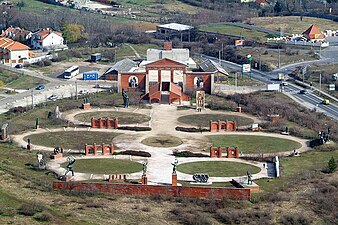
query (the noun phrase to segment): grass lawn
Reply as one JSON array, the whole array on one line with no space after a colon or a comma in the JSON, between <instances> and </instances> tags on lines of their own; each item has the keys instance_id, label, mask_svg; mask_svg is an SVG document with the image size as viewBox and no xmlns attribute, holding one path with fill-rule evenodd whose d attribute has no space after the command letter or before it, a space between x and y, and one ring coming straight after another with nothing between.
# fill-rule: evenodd
<instances>
[{"instance_id":1,"label":"grass lawn","mask_svg":"<svg viewBox=\"0 0 338 225\"><path fill-rule=\"evenodd\" d=\"M187 163L179 165L178 166L177 170L184 173L189 174L202 173L206 173L211 177L223 177L242 176L246 175L247 170L248 171L253 174L260 172L260 168L251 165L240 163L233 162L215 161L206 161L204 162L199 162Z\"/></svg>"},{"instance_id":2,"label":"grass lawn","mask_svg":"<svg viewBox=\"0 0 338 225\"><path fill-rule=\"evenodd\" d=\"M254 122L253 121L253 120L249 118L238 116L233 115L217 114L199 114L195 115L190 115L179 117L178 120L179 122L195 126L209 127L209 121L211 120L215 121L220 120L225 121L227 120L232 121L236 121L238 126L248 125Z\"/></svg>"},{"instance_id":3,"label":"grass lawn","mask_svg":"<svg viewBox=\"0 0 338 225\"><path fill-rule=\"evenodd\" d=\"M142 164L128 160L106 159L83 159L81 160L77 160L74 164L74 169L75 173L78 172L86 173L101 174L126 174L131 173L138 172L142 170ZM66 167L67 166L67 162L61 165L62 167Z\"/></svg>"},{"instance_id":4,"label":"grass lawn","mask_svg":"<svg viewBox=\"0 0 338 225\"><path fill-rule=\"evenodd\" d=\"M338 23L331 20L309 17L303 17L303 20L301 21L299 16L282 16L278 17L261 17L249 18L248 22L257 26L259 26L278 31L282 28L285 33L301 34L313 24L314 24L322 31L329 29L332 30L337 30L338 28Z\"/></svg>"},{"instance_id":5,"label":"grass lawn","mask_svg":"<svg viewBox=\"0 0 338 225\"><path fill-rule=\"evenodd\" d=\"M249 74L247 74L243 75L243 79L242 80L242 75L243 74L239 73L237 75L237 86L256 86L263 85L263 83L259 81L251 79L250 80ZM236 79L234 74L232 74L231 77L229 76L227 81L225 81L225 84L230 85L235 85L236 83Z\"/></svg>"},{"instance_id":6,"label":"grass lawn","mask_svg":"<svg viewBox=\"0 0 338 225\"><path fill-rule=\"evenodd\" d=\"M181 145L183 143L182 140L176 137L170 136L166 135L168 136L162 136L150 137L143 140L142 141L141 143L148 146L157 147L162 147L164 148L169 147L173 147Z\"/></svg>"},{"instance_id":7,"label":"grass lawn","mask_svg":"<svg viewBox=\"0 0 338 225\"><path fill-rule=\"evenodd\" d=\"M301 144L297 142L290 140L280 138L260 136L248 135L213 135L208 137L214 146L219 146L223 147L232 146L238 146L240 151L245 154L256 153L271 153L289 151L300 148Z\"/></svg>"},{"instance_id":8,"label":"grass lawn","mask_svg":"<svg viewBox=\"0 0 338 225\"><path fill-rule=\"evenodd\" d=\"M135 50L140 56L145 58L146 57L147 49L152 48L156 49L160 48L160 46L152 44L130 44L130 46L128 45L123 45L118 47L116 52L117 56L117 60L121 60L125 58L132 58L137 57L135 53L131 47L133 47Z\"/></svg>"},{"instance_id":9,"label":"grass lawn","mask_svg":"<svg viewBox=\"0 0 338 225\"><path fill-rule=\"evenodd\" d=\"M112 143L114 138L120 134L118 133L97 132L83 131L76 131L74 132L70 131L66 132L62 131L63 132L55 132L49 133L35 134L25 137L26 142L29 137L31 140L32 144L50 147L55 147L59 146L65 149L82 150L84 149L85 144L93 144L95 143L99 145L103 143L108 144Z\"/></svg>"},{"instance_id":10,"label":"grass lawn","mask_svg":"<svg viewBox=\"0 0 338 225\"><path fill-rule=\"evenodd\" d=\"M226 23L222 23L224 24L217 24L207 25L203 25L198 27L200 30L205 31L214 32L224 34L230 34L244 37L245 39L261 41L265 41L266 39L266 33L256 31L243 28Z\"/></svg>"},{"instance_id":11,"label":"grass lawn","mask_svg":"<svg viewBox=\"0 0 338 225\"><path fill-rule=\"evenodd\" d=\"M285 157L280 159L280 163L282 168L282 176L277 179L266 179L254 180L260 187L263 192L273 192L284 186L287 181L290 177L297 177L298 174L302 174L306 171L313 170L319 170L324 169L327 165L329 160L333 157L338 161L338 150L335 151L327 152L311 151L306 153L302 153L300 157ZM258 196L262 193L257 193L259 194L254 194L254 197Z\"/></svg>"},{"instance_id":12,"label":"grass lawn","mask_svg":"<svg viewBox=\"0 0 338 225\"><path fill-rule=\"evenodd\" d=\"M76 119L83 122L90 122L92 117L96 118L106 118L104 117L113 118L118 118L118 123L121 124L131 124L142 123L146 122L150 120L150 117L142 114L126 112L114 111L116 112L98 112L82 113L75 116L75 120Z\"/></svg>"},{"instance_id":13,"label":"grass lawn","mask_svg":"<svg viewBox=\"0 0 338 225\"><path fill-rule=\"evenodd\" d=\"M24 75L22 75L18 77L19 78L15 80L6 85L8 87L15 89L26 89L33 88L41 84L45 84L49 82L45 80L33 77Z\"/></svg>"}]
</instances>

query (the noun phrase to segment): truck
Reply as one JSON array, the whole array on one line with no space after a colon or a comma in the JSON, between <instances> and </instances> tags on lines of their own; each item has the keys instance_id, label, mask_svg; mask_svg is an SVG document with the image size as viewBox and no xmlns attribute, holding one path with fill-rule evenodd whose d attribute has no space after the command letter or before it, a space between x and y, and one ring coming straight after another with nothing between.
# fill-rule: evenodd
<instances>
[{"instance_id":1,"label":"truck","mask_svg":"<svg viewBox=\"0 0 338 225\"><path fill-rule=\"evenodd\" d=\"M88 72L84 72L83 75L83 80L98 80L98 72L94 71L90 71Z\"/></svg>"},{"instance_id":2,"label":"truck","mask_svg":"<svg viewBox=\"0 0 338 225\"><path fill-rule=\"evenodd\" d=\"M277 80L281 80L279 81L283 80L284 82L285 78L285 75L282 73L278 73L277 78Z\"/></svg>"},{"instance_id":3,"label":"truck","mask_svg":"<svg viewBox=\"0 0 338 225\"><path fill-rule=\"evenodd\" d=\"M330 103L330 102L328 99L324 99L322 102L322 104L327 105L331 104Z\"/></svg>"},{"instance_id":4,"label":"truck","mask_svg":"<svg viewBox=\"0 0 338 225\"><path fill-rule=\"evenodd\" d=\"M91 61L94 62L99 61L103 58L102 57L101 53L94 53L96 54L91 54Z\"/></svg>"}]
</instances>

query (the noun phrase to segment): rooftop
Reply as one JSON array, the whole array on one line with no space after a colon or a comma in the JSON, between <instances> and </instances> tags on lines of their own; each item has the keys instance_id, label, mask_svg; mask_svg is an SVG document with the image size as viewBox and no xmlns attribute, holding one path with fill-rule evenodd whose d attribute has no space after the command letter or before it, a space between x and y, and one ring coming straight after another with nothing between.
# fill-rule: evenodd
<instances>
[{"instance_id":1,"label":"rooftop","mask_svg":"<svg viewBox=\"0 0 338 225\"><path fill-rule=\"evenodd\" d=\"M158 25L157 27L169 29L179 31L183 31L193 29L193 27L191 26L186 25L182 24L174 23L168 23L170 24Z\"/></svg>"}]
</instances>

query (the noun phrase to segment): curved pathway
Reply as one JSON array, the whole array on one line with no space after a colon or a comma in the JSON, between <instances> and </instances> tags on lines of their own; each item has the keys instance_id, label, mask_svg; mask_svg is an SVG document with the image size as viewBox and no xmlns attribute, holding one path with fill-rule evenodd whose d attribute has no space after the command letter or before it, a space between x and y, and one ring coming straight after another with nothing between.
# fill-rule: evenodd
<instances>
[{"instance_id":1,"label":"curved pathway","mask_svg":"<svg viewBox=\"0 0 338 225\"><path fill-rule=\"evenodd\" d=\"M151 131L139 133L132 131L108 129L74 128L40 129L13 136L13 140L25 148L27 144L23 139L28 135L47 132L68 131L74 131L78 132L85 131L117 132L122 134L114 138L114 145L124 150L148 151L152 156L146 159L132 156L131 159L141 163L147 160L148 164L147 176L150 183L158 183L171 184L172 167L171 163L176 159L173 155L173 151L194 151L202 149L208 152L210 144L207 135L231 135L229 134L267 136L278 137L297 141L303 145L298 151L301 152L308 150L306 146L306 140L290 136L285 136L273 133L253 132L224 132L212 133L208 132L200 133L194 133L180 132L175 130L176 126L181 125L176 119L181 116L197 114L196 115L213 113L214 114L237 115L253 118L255 122L261 122L257 119L242 113L237 113L205 110L201 113L191 110L177 110L177 108L171 105L161 105L153 104L151 109L126 109L122 108L108 109L77 110L69 113L64 113L65 118L70 121L77 123L74 118L76 114L87 112L104 111L112 111L116 110L140 113L150 115L151 119L148 125L152 127ZM183 142L181 146L167 148L153 147L144 145L140 142L146 138L158 135L168 135L180 138ZM225 159L227 158L218 159L206 157L200 158L187 158L179 157L179 164L198 161L229 161L245 163L259 167L261 170L258 174L253 174L253 179L268 177L267 171L261 162L252 162L239 159ZM60 175L64 175L65 169L60 167L60 164L66 160L66 158L59 160L54 160L48 164L48 168ZM76 173L75 180L103 179L105 175L96 175ZM239 177L211 177L210 180L214 182L225 182ZM178 180L192 181L192 175L182 173L178 171ZM122 156L90 156L84 158L111 158L124 159L130 156ZM140 171L136 173L128 174L128 179L140 179L142 172ZM53 148L35 145L32 146L36 150L42 150L53 151ZM278 154L289 155L291 151ZM79 150L68 150L71 152L79 152Z\"/></svg>"}]
</instances>

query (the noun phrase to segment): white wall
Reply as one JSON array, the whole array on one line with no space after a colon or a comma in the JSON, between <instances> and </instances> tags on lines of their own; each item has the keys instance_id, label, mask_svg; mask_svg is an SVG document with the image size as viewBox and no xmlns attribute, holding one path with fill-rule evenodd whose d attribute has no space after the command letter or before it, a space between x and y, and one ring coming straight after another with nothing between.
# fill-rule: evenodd
<instances>
[{"instance_id":1,"label":"white wall","mask_svg":"<svg viewBox=\"0 0 338 225\"><path fill-rule=\"evenodd\" d=\"M44 40L43 39L42 46L43 48L47 48L53 46L58 46L63 45L63 41L64 41L63 37L61 37L58 35L54 33L49 34Z\"/></svg>"}]
</instances>

